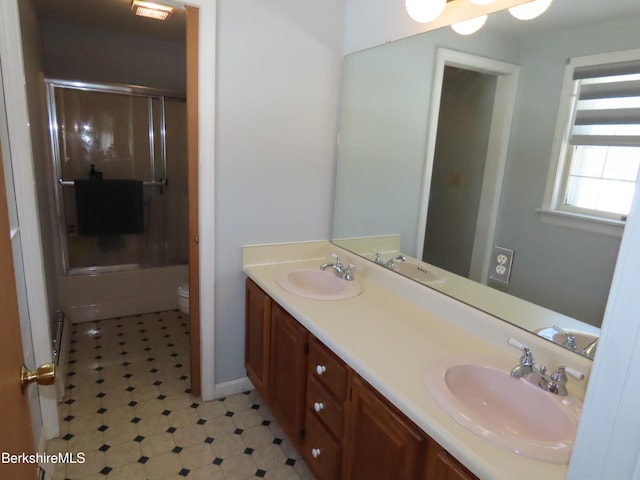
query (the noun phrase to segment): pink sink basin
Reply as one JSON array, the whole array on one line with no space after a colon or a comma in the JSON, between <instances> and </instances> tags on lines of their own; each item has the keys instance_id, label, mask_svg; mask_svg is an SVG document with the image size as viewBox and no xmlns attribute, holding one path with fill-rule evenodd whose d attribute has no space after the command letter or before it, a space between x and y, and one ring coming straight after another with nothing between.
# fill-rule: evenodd
<instances>
[{"instance_id":1,"label":"pink sink basin","mask_svg":"<svg viewBox=\"0 0 640 480\"><path fill-rule=\"evenodd\" d=\"M576 351L580 352L593 342L594 340L598 339L598 335L596 334L575 330L565 329L566 332L574 336L576 347ZM558 331L552 327L547 327L536 331L537 334L554 342L561 345L566 345L567 339L567 334Z\"/></svg>"},{"instance_id":2,"label":"pink sink basin","mask_svg":"<svg viewBox=\"0 0 640 480\"><path fill-rule=\"evenodd\" d=\"M282 272L276 276L276 281L281 287L289 292L301 297L319 300L341 300L351 298L360 294L362 290L361 284L357 280L347 281L340 278L332 271L324 271L319 269L300 269Z\"/></svg>"},{"instance_id":3,"label":"pink sink basin","mask_svg":"<svg viewBox=\"0 0 640 480\"><path fill-rule=\"evenodd\" d=\"M580 400L571 396L562 397L550 393L520 378L513 378L508 370L491 362L462 360L458 357L436 362L425 369L424 384L434 400L449 416L475 434L501 447L527 457L554 463L568 463L576 433L581 407Z\"/></svg>"}]
</instances>

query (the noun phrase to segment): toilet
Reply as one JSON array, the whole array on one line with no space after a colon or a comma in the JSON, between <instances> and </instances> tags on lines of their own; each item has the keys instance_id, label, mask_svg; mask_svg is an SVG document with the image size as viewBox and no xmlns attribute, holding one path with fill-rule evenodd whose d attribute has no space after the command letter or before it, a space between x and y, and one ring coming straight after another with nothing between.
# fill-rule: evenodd
<instances>
[{"instance_id":1,"label":"toilet","mask_svg":"<svg viewBox=\"0 0 640 480\"><path fill-rule=\"evenodd\" d=\"M189 283L184 283L178 287L177 291L178 299L178 309L185 314L189 314Z\"/></svg>"}]
</instances>

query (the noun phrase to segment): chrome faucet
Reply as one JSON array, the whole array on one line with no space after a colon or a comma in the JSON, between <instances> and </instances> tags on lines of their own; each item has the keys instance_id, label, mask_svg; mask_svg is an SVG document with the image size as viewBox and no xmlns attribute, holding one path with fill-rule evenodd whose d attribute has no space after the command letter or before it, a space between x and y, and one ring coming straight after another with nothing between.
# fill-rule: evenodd
<instances>
[{"instance_id":1,"label":"chrome faucet","mask_svg":"<svg viewBox=\"0 0 640 480\"><path fill-rule=\"evenodd\" d=\"M352 263L345 267L341 258L334 254L332 255L336 259L334 263L326 263L321 265L320 269L324 271L328 268L331 268L337 276L343 279L343 280L350 281L354 280L354 273L355 267Z\"/></svg>"},{"instance_id":2,"label":"chrome faucet","mask_svg":"<svg viewBox=\"0 0 640 480\"><path fill-rule=\"evenodd\" d=\"M376 252L375 262L385 267L393 270L396 266L396 262L398 263L402 263L406 261L406 256L401 254L396 256L385 262L380 254Z\"/></svg>"},{"instance_id":3,"label":"chrome faucet","mask_svg":"<svg viewBox=\"0 0 640 480\"><path fill-rule=\"evenodd\" d=\"M511 371L511 375L514 377L525 378L530 375L535 373L534 367L535 363L530 349L522 345L523 355L520 357L519 364L514 367Z\"/></svg>"},{"instance_id":4,"label":"chrome faucet","mask_svg":"<svg viewBox=\"0 0 640 480\"><path fill-rule=\"evenodd\" d=\"M557 342L558 343L569 349L574 350L577 348L575 336L568 331L557 325L553 325L553 329L557 332L561 334L565 335L565 340L563 343Z\"/></svg>"},{"instance_id":5,"label":"chrome faucet","mask_svg":"<svg viewBox=\"0 0 640 480\"><path fill-rule=\"evenodd\" d=\"M550 376L546 374L547 368L543 364L537 369L530 349L511 337L508 342L513 346L522 350L523 354L520 358L519 364L514 367L511 371L511 375L517 378L521 378L551 393L563 396L568 394L566 386L568 373L581 381L584 377L583 373L568 367L562 366L558 367Z\"/></svg>"}]
</instances>

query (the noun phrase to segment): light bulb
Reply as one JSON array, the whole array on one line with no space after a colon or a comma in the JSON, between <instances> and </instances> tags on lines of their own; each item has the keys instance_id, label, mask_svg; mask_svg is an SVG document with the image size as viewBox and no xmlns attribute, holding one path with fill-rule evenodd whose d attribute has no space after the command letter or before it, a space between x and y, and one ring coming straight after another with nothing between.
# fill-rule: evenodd
<instances>
[{"instance_id":1,"label":"light bulb","mask_svg":"<svg viewBox=\"0 0 640 480\"><path fill-rule=\"evenodd\" d=\"M482 16L476 17L465 21L456 23L451 25L451 28L457 33L463 35L469 35L478 31L485 23L487 19L487 14Z\"/></svg>"},{"instance_id":2,"label":"light bulb","mask_svg":"<svg viewBox=\"0 0 640 480\"><path fill-rule=\"evenodd\" d=\"M469 0L470 3L477 5L488 5L494 2L496 0Z\"/></svg>"},{"instance_id":3,"label":"light bulb","mask_svg":"<svg viewBox=\"0 0 640 480\"><path fill-rule=\"evenodd\" d=\"M509 11L514 17L520 20L528 20L533 19L537 17L546 11L552 2L552 0L535 0L525 4L510 8Z\"/></svg>"},{"instance_id":4,"label":"light bulb","mask_svg":"<svg viewBox=\"0 0 640 480\"><path fill-rule=\"evenodd\" d=\"M436 19L442 12L446 5L446 0L405 0L405 6L408 14L413 20L419 23L428 23Z\"/></svg>"}]
</instances>

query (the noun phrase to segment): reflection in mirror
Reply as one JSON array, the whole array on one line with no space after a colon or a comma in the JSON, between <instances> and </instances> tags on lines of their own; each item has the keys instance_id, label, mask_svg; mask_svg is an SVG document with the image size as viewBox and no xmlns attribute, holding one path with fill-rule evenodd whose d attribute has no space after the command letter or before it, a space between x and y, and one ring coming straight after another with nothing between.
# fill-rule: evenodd
<instances>
[{"instance_id":1,"label":"reflection in mirror","mask_svg":"<svg viewBox=\"0 0 640 480\"><path fill-rule=\"evenodd\" d=\"M332 241L373 261L379 252L382 264L402 252L407 261L392 263L395 270L487 312L583 354L593 355L617 256L623 224L611 228L577 227L556 221L551 222L541 213L549 176L555 176L554 166L561 163L555 127L566 103L561 96L567 61L571 58L640 48L640 4L635 0L556 0L543 16L530 22L519 22L503 11L492 15L483 29L470 37L461 37L447 27L345 56L339 151ZM495 165L466 170L454 163L471 154L454 148L443 155L437 141L440 119L458 108L463 111L448 127L450 136L463 148L470 140L469 126L495 128L496 95L490 106L492 120L476 120L464 110L473 91L466 86L459 95L435 86L445 75L436 76L438 52L445 49L520 67L511 122L500 130L510 132L501 150L500 140L491 140L470 149L485 162L494 161ZM486 207L484 217L454 204L466 188L481 189L492 178L496 185L487 191L498 196L494 205L483 203L482 194L470 203L480 210ZM447 235L443 224L463 215L476 221L472 233ZM458 269L450 264L463 257L460 242L466 242L476 260L476 267ZM463 76L474 70L449 62L447 76ZM458 105L441 108L440 97L462 97ZM445 264L436 250L443 250L451 263ZM494 246L505 247L507 256L499 256ZM440 217L441 225L429 225L431 219ZM487 238L476 247L474 237Z\"/></svg>"}]
</instances>

